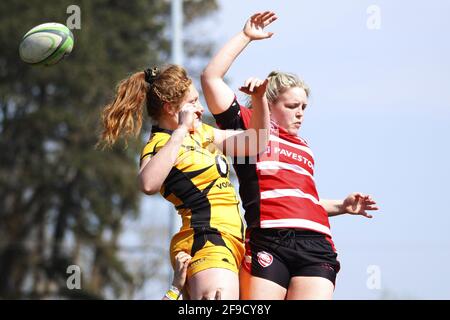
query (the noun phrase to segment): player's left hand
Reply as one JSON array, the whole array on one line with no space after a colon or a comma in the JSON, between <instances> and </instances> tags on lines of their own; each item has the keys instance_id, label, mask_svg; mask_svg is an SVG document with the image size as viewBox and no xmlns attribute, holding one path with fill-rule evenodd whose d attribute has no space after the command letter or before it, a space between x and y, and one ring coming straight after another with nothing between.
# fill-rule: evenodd
<instances>
[{"instance_id":1,"label":"player's left hand","mask_svg":"<svg viewBox=\"0 0 450 320\"><path fill-rule=\"evenodd\" d=\"M245 82L243 86L239 88L240 91L244 93L252 96L259 97L263 96L265 94L268 82L268 79L263 80L256 78L248 78Z\"/></svg>"},{"instance_id":2,"label":"player's left hand","mask_svg":"<svg viewBox=\"0 0 450 320\"><path fill-rule=\"evenodd\" d=\"M361 193L352 193L344 199L342 207L343 212L346 213L356 215L361 215L368 218L374 217L365 211L371 211L380 209L376 205L376 203L370 195L365 195Z\"/></svg>"}]
</instances>

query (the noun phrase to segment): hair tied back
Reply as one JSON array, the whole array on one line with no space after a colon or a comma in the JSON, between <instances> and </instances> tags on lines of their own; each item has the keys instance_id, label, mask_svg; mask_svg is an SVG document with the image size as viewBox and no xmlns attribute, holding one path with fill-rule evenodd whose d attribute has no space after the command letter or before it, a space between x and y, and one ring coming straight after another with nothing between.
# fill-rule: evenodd
<instances>
[{"instance_id":1,"label":"hair tied back","mask_svg":"<svg viewBox=\"0 0 450 320\"><path fill-rule=\"evenodd\" d=\"M144 72L145 74L145 81L151 85L153 84L153 83L159 75L160 74L160 70L156 67L154 67L150 69L146 69Z\"/></svg>"}]
</instances>

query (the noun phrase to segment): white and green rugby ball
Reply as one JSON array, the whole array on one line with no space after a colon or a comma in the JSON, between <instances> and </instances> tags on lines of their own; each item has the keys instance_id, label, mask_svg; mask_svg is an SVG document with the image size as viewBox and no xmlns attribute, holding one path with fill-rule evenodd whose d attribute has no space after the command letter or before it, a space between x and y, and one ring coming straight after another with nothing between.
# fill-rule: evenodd
<instances>
[{"instance_id":1,"label":"white and green rugby ball","mask_svg":"<svg viewBox=\"0 0 450 320\"><path fill-rule=\"evenodd\" d=\"M25 34L20 44L19 51L21 59L28 64L37 65L43 65L47 66L55 64L71 53L74 43L74 38L72 32L65 25L58 23L47 23L36 26Z\"/></svg>"}]
</instances>

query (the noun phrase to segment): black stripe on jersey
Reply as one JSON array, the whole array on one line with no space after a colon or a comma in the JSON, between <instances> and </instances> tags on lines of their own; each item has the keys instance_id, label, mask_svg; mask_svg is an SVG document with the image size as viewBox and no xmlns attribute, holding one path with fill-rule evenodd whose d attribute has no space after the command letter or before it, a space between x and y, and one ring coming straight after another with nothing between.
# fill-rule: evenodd
<instances>
[{"instance_id":1,"label":"black stripe on jersey","mask_svg":"<svg viewBox=\"0 0 450 320\"><path fill-rule=\"evenodd\" d=\"M192 256L205 245L207 241L219 246L224 246L233 254L232 250L227 247L220 233L216 228L212 228L210 225L207 227L196 227L202 225L203 221L206 217L202 215L196 214L197 215L192 214L191 221L191 225L194 230L194 239L191 250L191 254ZM216 183L217 179L216 179L207 186L201 193L206 197L210 190L214 185ZM211 218L211 213L209 210L209 215L208 222ZM243 235L243 229L242 232ZM244 239L244 237L241 238Z\"/></svg>"},{"instance_id":2,"label":"black stripe on jersey","mask_svg":"<svg viewBox=\"0 0 450 320\"><path fill-rule=\"evenodd\" d=\"M164 182L164 192L163 196L166 198L172 193L183 202L180 208L188 208L193 211L200 208L210 205L209 201L205 195L195 186L191 179L192 179L206 171L214 165L198 170L190 172L184 172L174 167L171 170L168 176Z\"/></svg>"},{"instance_id":3,"label":"black stripe on jersey","mask_svg":"<svg viewBox=\"0 0 450 320\"><path fill-rule=\"evenodd\" d=\"M242 201L242 205L244 209L245 219L247 223L247 228L259 227L260 221L260 212L261 196L260 189L259 180L256 169L256 164L238 164L234 163L233 166L237 175L239 183L239 193Z\"/></svg>"},{"instance_id":4,"label":"black stripe on jersey","mask_svg":"<svg viewBox=\"0 0 450 320\"><path fill-rule=\"evenodd\" d=\"M142 163L142 161L145 157L149 155L153 156L157 153L156 149L159 143L160 143L164 140L161 140L157 142L153 148L153 150L143 155L140 160Z\"/></svg>"},{"instance_id":5,"label":"black stripe on jersey","mask_svg":"<svg viewBox=\"0 0 450 320\"><path fill-rule=\"evenodd\" d=\"M153 133L151 134L159 132L165 133L170 135L172 134L174 130L160 128L160 127L156 125L157 126L152 126L151 132Z\"/></svg>"},{"instance_id":6,"label":"black stripe on jersey","mask_svg":"<svg viewBox=\"0 0 450 320\"><path fill-rule=\"evenodd\" d=\"M245 212L245 216L247 224L247 228L255 227L259 227L260 219L260 192L259 181L256 169L256 160L248 157L241 158L235 157L233 159L233 166L239 181L239 192ZM221 114L214 115L217 125L222 129L231 129L235 130L242 129L246 129L241 114L240 106L235 96L235 98L229 108Z\"/></svg>"},{"instance_id":7,"label":"black stripe on jersey","mask_svg":"<svg viewBox=\"0 0 450 320\"><path fill-rule=\"evenodd\" d=\"M206 241L208 240L216 245L224 246L231 251L226 245L219 231L210 225L211 219L211 205L207 197L207 195L216 182L216 179L202 191L197 188L191 180L213 166L210 166L203 169L191 172L183 172L174 167L170 172L164 183L165 187L164 194L165 199L171 194L173 194L182 201L182 205L178 206L177 209L185 208L191 210L191 226L194 231L194 240L191 251L192 256L205 245Z\"/></svg>"},{"instance_id":8,"label":"black stripe on jersey","mask_svg":"<svg viewBox=\"0 0 450 320\"><path fill-rule=\"evenodd\" d=\"M218 126L222 129L231 129L235 130L242 129L246 129L243 120L240 116L240 107L237 101L236 96L232 103L228 109L222 113L213 115L215 119Z\"/></svg>"},{"instance_id":9,"label":"black stripe on jersey","mask_svg":"<svg viewBox=\"0 0 450 320\"><path fill-rule=\"evenodd\" d=\"M209 241L215 245L220 246L224 246L233 254L232 250L226 246L226 244L223 239L220 233L216 228L206 227L199 228L194 228L194 239L193 243L190 256L194 256L196 252L203 248L207 241Z\"/></svg>"},{"instance_id":10,"label":"black stripe on jersey","mask_svg":"<svg viewBox=\"0 0 450 320\"><path fill-rule=\"evenodd\" d=\"M147 153L142 156L140 161L142 162L145 157L149 156L149 155L153 157L156 153L157 152L149 152Z\"/></svg>"}]
</instances>

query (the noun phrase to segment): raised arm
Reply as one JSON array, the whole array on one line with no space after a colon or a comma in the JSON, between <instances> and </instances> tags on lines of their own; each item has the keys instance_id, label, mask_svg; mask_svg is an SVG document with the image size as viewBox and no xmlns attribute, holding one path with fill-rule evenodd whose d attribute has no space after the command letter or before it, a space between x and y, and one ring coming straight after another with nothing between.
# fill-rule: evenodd
<instances>
[{"instance_id":1,"label":"raised arm","mask_svg":"<svg viewBox=\"0 0 450 320\"><path fill-rule=\"evenodd\" d=\"M277 19L275 13L267 11L261 13L257 13L250 17L246 23L242 31L236 35L226 43L212 59L203 72L201 76L202 87L208 107L212 114L219 114L227 110L233 101L234 97L234 92L224 81L224 76L236 58L252 40L259 40L272 37L273 33L264 31L264 28Z\"/></svg>"},{"instance_id":2,"label":"raised arm","mask_svg":"<svg viewBox=\"0 0 450 320\"><path fill-rule=\"evenodd\" d=\"M320 200L320 203L328 213L328 216L335 216L343 214L361 215L368 218L374 217L365 211L379 210L375 202L370 195L366 195L359 193L353 193L343 200Z\"/></svg>"},{"instance_id":3,"label":"raised arm","mask_svg":"<svg viewBox=\"0 0 450 320\"><path fill-rule=\"evenodd\" d=\"M139 174L139 180L141 191L147 194L153 194L159 191L165 179L166 179L177 159L179 150L183 141L185 136L193 125L196 108L190 104L186 104L181 110L179 114L179 126L172 134L168 142L153 156L142 161Z\"/></svg>"}]
</instances>

